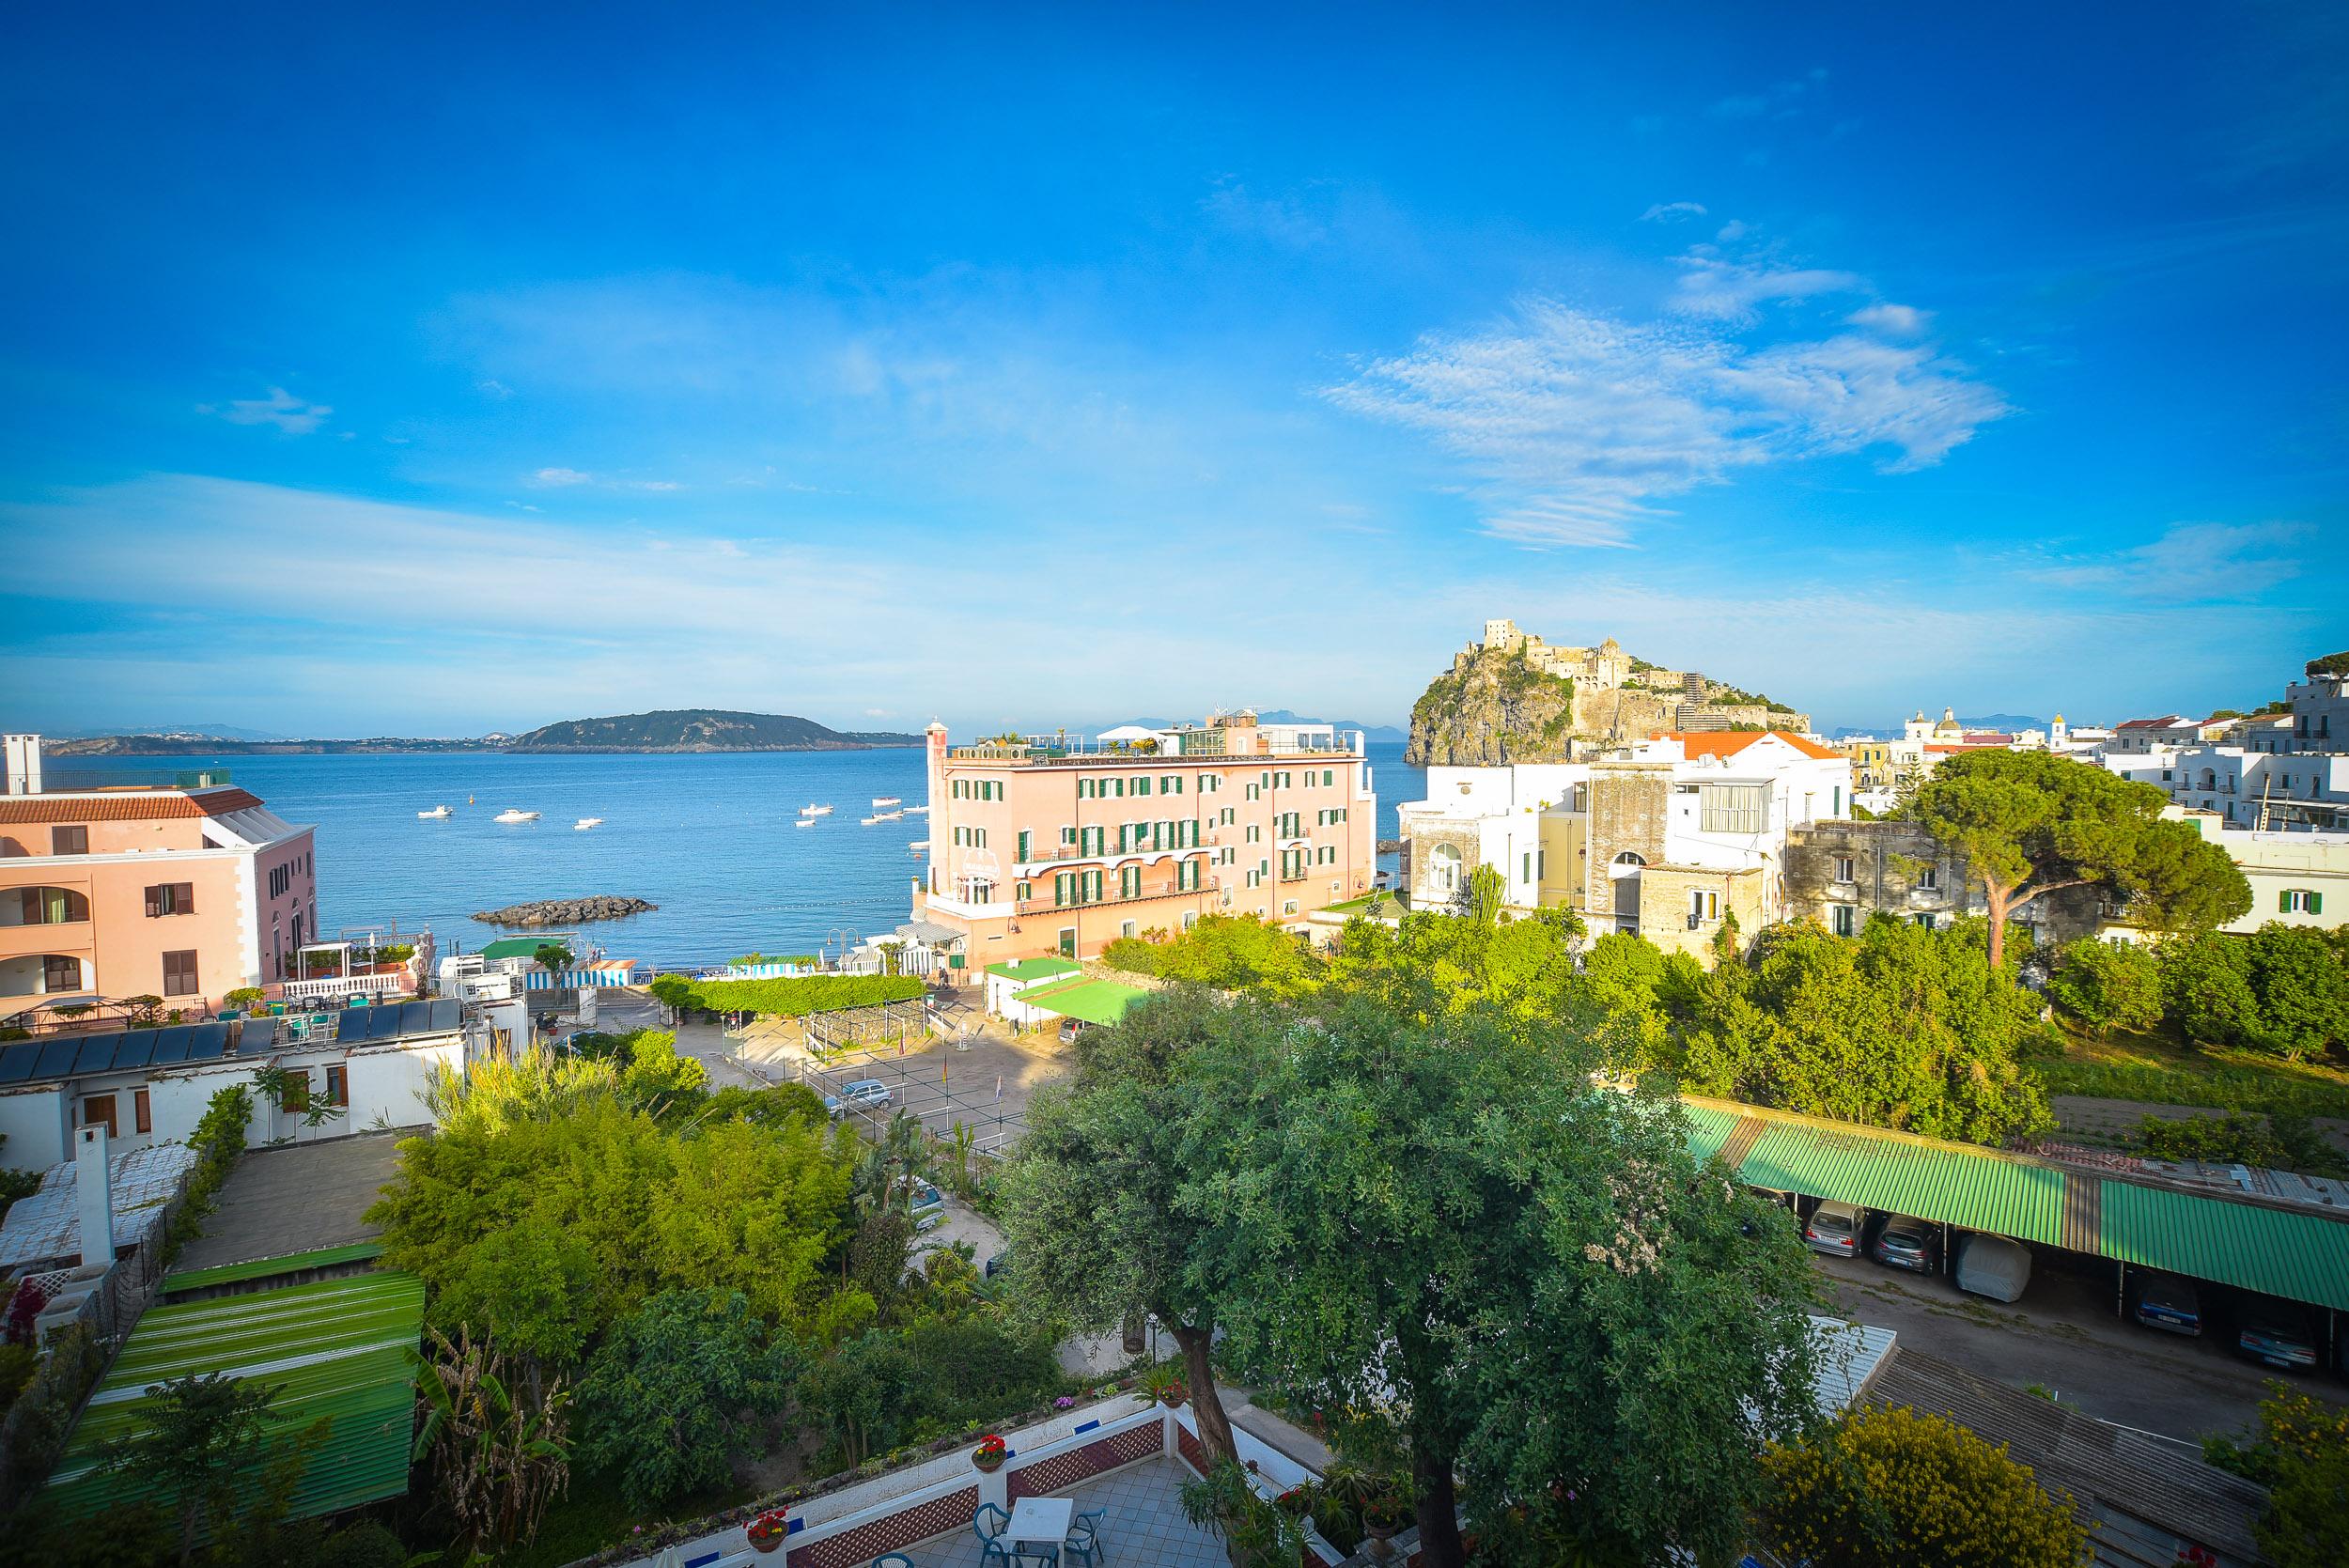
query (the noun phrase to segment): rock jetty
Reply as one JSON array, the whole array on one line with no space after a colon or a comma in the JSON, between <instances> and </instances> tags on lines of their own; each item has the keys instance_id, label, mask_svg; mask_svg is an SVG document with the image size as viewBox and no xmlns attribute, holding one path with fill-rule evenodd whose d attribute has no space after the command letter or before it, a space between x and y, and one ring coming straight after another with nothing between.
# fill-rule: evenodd
<instances>
[{"instance_id":1,"label":"rock jetty","mask_svg":"<svg viewBox=\"0 0 2349 1568\"><path fill-rule=\"evenodd\" d=\"M471 918L498 926L535 927L573 924L617 918L655 910L658 906L639 898L614 896L599 896L577 899L541 901L513 905L498 909L475 912Z\"/></svg>"}]
</instances>

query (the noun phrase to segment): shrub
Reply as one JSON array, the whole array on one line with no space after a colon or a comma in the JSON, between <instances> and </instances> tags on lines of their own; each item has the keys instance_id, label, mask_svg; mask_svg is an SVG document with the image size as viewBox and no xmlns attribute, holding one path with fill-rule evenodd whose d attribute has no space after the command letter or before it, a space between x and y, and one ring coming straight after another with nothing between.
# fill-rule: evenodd
<instances>
[{"instance_id":1,"label":"shrub","mask_svg":"<svg viewBox=\"0 0 2349 1568\"><path fill-rule=\"evenodd\" d=\"M2270 1488L2266 1512L2256 1529L2261 1548L2279 1568L2326 1568L2349 1560L2349 1412L2271 1379L2271 1397L2261 1403L2259 1433L2249 1443L2239 1445L2220 1436L2204 1438L2206 1460Z\"/></svg>"},{"instance_id":2,"label":"shrub","mask_svg":"<svg viewBox=\"0 0 2349 1568\"><path fill-rule=\"evenodd\" d=\"M666 1006L723 1012L749 1012L770 1016L798 1017L913 1000L925 994L925 983L917 977L825 975L750 980L694 980L684 976L661 975L649 987Z\"/></svg>"},{"instance_id":3,"label":"shrub","mask_svg":"<svg viewBox=\"0 0 2349 1568\"><path fill-rule=\"evenodd\" d=\"M1809 1438L1770 1448L1762 1459L1769 1492L1759 1524L1763 1541L1782 1558L1825 1568L1906 1568L1927 1562L1952 1568L2073 1568L2086 1560L2086 1538L2066 1497L2049 1495L2028 1468L1997 1447L1943 1418L1903 1408L1864 1407L1851 1412Z\"/></svg>"},{"instance_id":4,"label":"shrub","mask_svg":"<svg viewBox=\"0 0 2349 1568\"><path fill-rule=\"evenodd\" d=\"M2115 1030L2143 1032L2159 1023L2163 1013L2161 978L2156 956L2140 944L2083 938L2062 949L2046 990L2058 1008L2099 1033Z\"/></svg>"},{"instance_id":5,"label":"shrub","mask_svg":"<svg viewBox=\"0 0 2349 1568\"><path fill-rule=\"evenodd\" d=\"M2349 1159L2321 1136L2306 1117L2287 1114L2265 1117L2233 1111L2219 1117L2194 1117L2178 1120L2151 1116L2142 1119L2135 1136L2139 1146L2155 1157L2241 1164L2330 1175L2349 1175Z\"/></svg>"}]
</instances>

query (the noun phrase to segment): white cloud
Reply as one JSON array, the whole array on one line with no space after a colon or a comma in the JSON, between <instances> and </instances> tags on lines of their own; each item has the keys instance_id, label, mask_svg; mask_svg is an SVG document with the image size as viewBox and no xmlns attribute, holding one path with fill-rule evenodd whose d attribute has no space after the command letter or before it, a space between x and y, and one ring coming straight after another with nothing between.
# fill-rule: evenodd
<instances>
[{"instance_id":1,"label":"white cloud","mask_svg":"<svg viewBox=\"0 0 2349 1568\"><path fill-rule=\"evenodd\" d=\"M252 426L266 424L275 426L283 434L299 435L314 432L334 411L332 407L297 397L280 386L271 386L265 398L233 400L225 405L198 404L196 411L216 416L235 425Z\"/></svg>"},{"instance_id":2,"label":"white cloud","mask_svg":"<svg viewBox=\"0 0 2349 1568\"><path fill-rule=\"evenodd\" d=\"M1330 225L1296 195L1267 197L1253 195L1244 184L1225 178L1199 204L1201 210L1215 222L1237 232L1256 236L1286 250L1308 249L1328 238Z\"/></svg>"},{"instance_id":3,"label":"white cloud","mask_svg":"<svg viewBox=\"0 0 2349 1568\"><path fill-rule=\"evenodd\" d=\"M537 470L532 477L536 484L554 488L568 487L591 483L595 477L590 474L565 467L547 467Z\"/></svg>"},{"instance_id":4,"label":"white cloud","mask_svg":"<svg viewBox=\"0 0 2349 1568\"><path fill-rule=\"evenodd\" d=\"M1930 327L1933 313L1904 304L1882 303L1864 307L1846 318L1848 323L1895 337L1911 338L1922 335Z\"/></svg>"},{"instance_id":5,"label":"white cloud","mask_svg":"<svg viewBox=\"0 0 2349 1568\"><path fill-rule=\"evenodd\" d=\"M486 395L501 399L509 398L514 395L511 389L493 378L477 382L477 389Z\"/></svg>"},{"instance_id":6,"label":"white cloud","mask_svg":"<svg viewBox=\"0 0 2349 1568\"><path fill-rule=\"evenodd\" d=\"M1733 261L1712 254L1708 248L1699 248L1675 259L1685 269L1668 306L1676 312L1743 324L1756 320L1758 304L1789 303L1824 295L1864 291L1867 284L1855 273L1836 270L1775 266L1760 261Z\"/></svg>"},{"instance_id":7,"label":"white cloud","mask_svg":"<svg viewBox=\"0 0 2349 1568\"><path fill-rule=\"evenodd\" d=\"M1654 204L1642 213L1641 221L1672 223L1707 215L1707 209L1701 204L1688 201Z\"/></svg>"},{"instance_id":8,"label":"white cloud","mask_svg":"<svg viewBox=\"0 0 2349 1568\"><path fill-rule=\"evenodd\" d=\"M2300 521L2279 520L2252 523L2175 522L2149 542L2102 555L2056 553L2019 562L2021 575L2036 582L2064 589L2160 602L2219 601L2251 598L2302 572L2311 526Z\"/></svg>"},{"instance_id":9,"label":"white cloud","mask_svg":"<svg viewBox=\"0 0 2349 1568\"><path fill-rule=\"evenodd\" d=\"M1750 349L1714 330L1693 324L1639 326L1536 299L1482 333L1425 335L1408 353L1376 362L1326 394L1342 408L1421 431L1465 465L1487 532L1535 545L1626 546L1640 520L1664 515L1657 501L1717 483L1753 466L1886 447L1888 473L1930 466L2009 408L1998 393L1929 347L1890 345L1851 334Z\"/></svg>"}]
</instances>

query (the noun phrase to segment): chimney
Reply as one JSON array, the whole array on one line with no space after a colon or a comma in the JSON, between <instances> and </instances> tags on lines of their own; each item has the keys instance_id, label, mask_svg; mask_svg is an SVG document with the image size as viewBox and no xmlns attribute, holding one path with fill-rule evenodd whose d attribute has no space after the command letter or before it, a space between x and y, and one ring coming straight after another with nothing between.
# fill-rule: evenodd
<instances>
[{"instance_id":1,"label":"chimney","mask_svg":"<svg viewBox=\"0 0 2349 1568\"><path fill-rule=\"evenodd\" d=\"M0 743L5 753L6 794L12 796L37 795L42 792L41 767L41 737L37 734L8 734Z\"/></svg>"},{"instance_id":2,"label":"chimney","mask_svg":"<svg viewBox=\"0 0 2349 1568\"><path fill-rule=\"evenodd\" d=\"M82 1260L83 1265L109 1265L116 1260L112 1224L107 1128L101 1124L78 1128L75 1156Z\"/></svg>"}]
</instances>

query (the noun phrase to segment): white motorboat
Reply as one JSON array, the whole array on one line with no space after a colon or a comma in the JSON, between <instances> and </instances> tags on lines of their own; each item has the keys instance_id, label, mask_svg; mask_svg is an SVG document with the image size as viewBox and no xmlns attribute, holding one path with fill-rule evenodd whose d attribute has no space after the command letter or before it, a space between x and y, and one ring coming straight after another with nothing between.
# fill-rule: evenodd
<instances>
[{"instance_id":1,"label":"white motorboat","mask_svg":"<svg viewBox=\"0 0 2349 1568\"><path fill-rule=\"evenodd\" d=\"M876 809L894 807L902 804L901 798L894 797L872 798L871 804Z\"/></svg>"},{"instance_id":2,"label":"white motorboat","mask_svg":"<svg viewBox=\"0 0 2349 1568\"><path fill-rule=\"evenodd\" d=\"M799 814L802 818L813 818L832 815L834 807L828 804L811 804L801 807Z\"/></svg>"},{"instance_id":3,"label":"white motorboat","mask_svg":"<svg viewBox=\"0 0 2349 1568\"><path fill-rule=\"evenodd\" d=\"M591 816L579 819L574 823L575 831L588 831L602 824L604 819Z\"/></svg>"},{"instance_id":4,"label":"white motorboat","mask_svg":"<svg viewBox=\"0 0 2349 1568\"><path fill-rule=\"evenodd\" d=\"M509 809L497 815L493 820L502 824L513 824L537 820L541 814L534 810L526 812L513 809Z\"/></svg>"},{"instance_id":5,"label":"white motorboat","mask_svg":"<svg viewBox=\"0 0 2349 1568\"><path fill-rule=\"evenodd\" d=\"M872 815L862 819L862 824L868 826L879 824L888 819L882 815Z\"/></svg>"},{"instance_id":6,"label":"white motorboat","mask_svg":"<svg viewBox=\"0 0 2349 1568\"><path fill-rule=\"evenodd\" d=\"M419 819L446 819L453 815L450 807L444 804L441 804L428 811L419 811L416 815Z\"/></svg>"},{"instance_id":7,"label":"white motorboat","mask_svg":"<svg viewBox=\"0 0 2349 1568\"><path fill-rule=\"evenodd\" d=\"M801 816L794 825L800 828L808 828L817 825L817 818L810 816Z\"/></svg>"},{"instance_id":8,"label":"white motorboat","mask_svg":"<svg viewBox=\"0 0 2349 1568\"><path fill-rule=\"evenodd\" d=\"M927 804L905 806L904 810L908 815L927 815L931 809Z\"/></svg>"}]
</instances>

